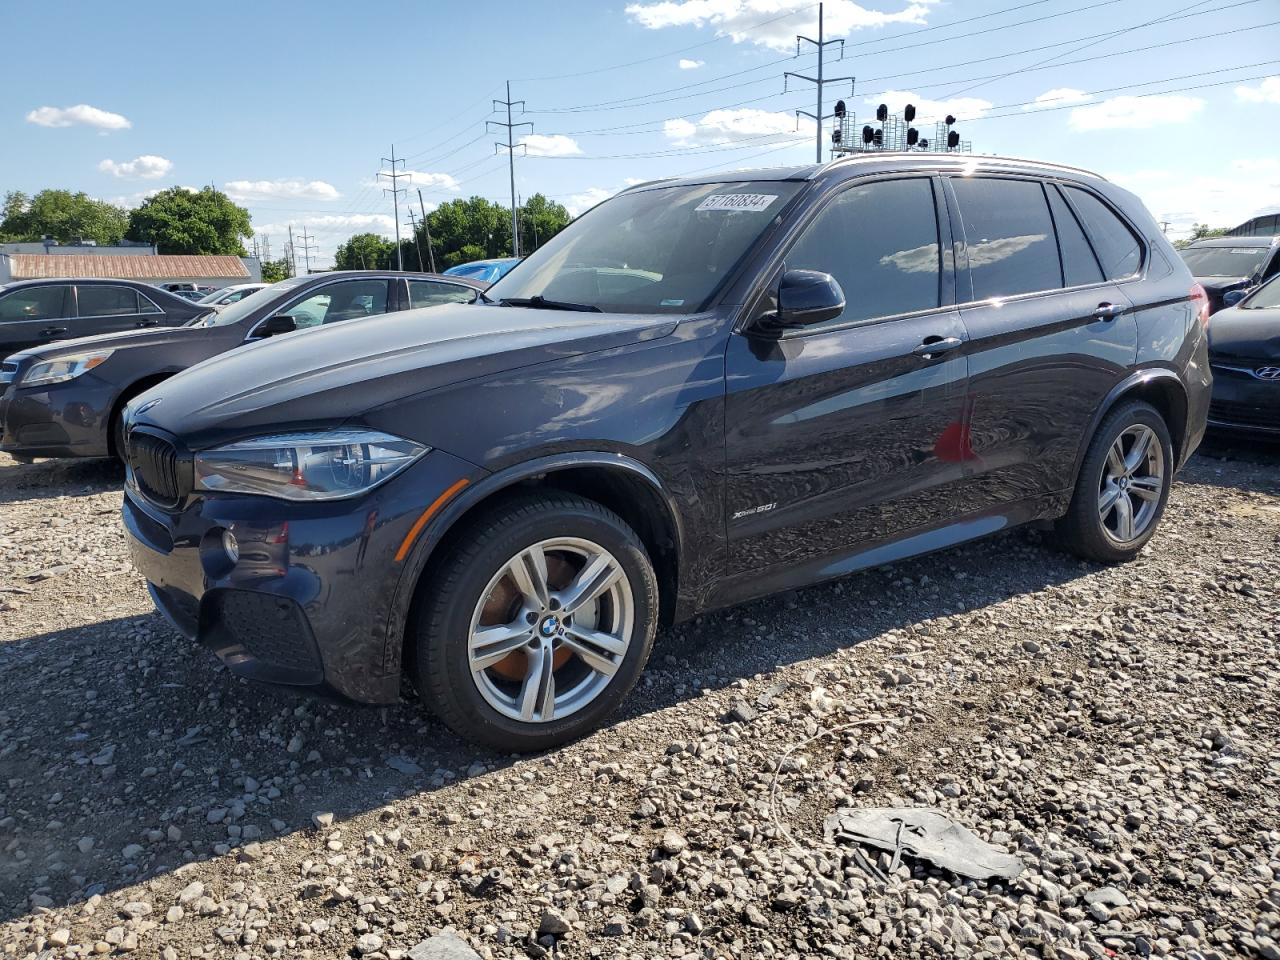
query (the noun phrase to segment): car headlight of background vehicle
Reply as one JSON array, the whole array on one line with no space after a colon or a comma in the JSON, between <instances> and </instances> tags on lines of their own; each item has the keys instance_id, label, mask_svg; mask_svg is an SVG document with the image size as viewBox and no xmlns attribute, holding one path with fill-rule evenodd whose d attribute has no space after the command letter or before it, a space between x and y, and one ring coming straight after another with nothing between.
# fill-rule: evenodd
<instances>
[{"instance_id":1,"label":"car headlight of background vehicle","mask_svg":"<svg viewBox=\"0 0 1280 960\"><path fill-rule=\"evenodd\" d=\"M430 450L427 446L389 434L362 430L334 430L280 434L250 439L197 453L194 459L194 487L204 491L247 493L300 501L332 500L362 494L402 471Z\"/></svg>"},{"instance_id":2,"label":"car headlight of background vehicle","mask_svg":"<svg viewBox=\"0 0 1280 960\"><path fill-rule=\"evenodd\" d=\"M62 383L73 379L105 362L113 354L112 349L65 356L57 359L36 362L24 373L18 385L22 387L30 387Z\"/></svg>"}]
</instances>

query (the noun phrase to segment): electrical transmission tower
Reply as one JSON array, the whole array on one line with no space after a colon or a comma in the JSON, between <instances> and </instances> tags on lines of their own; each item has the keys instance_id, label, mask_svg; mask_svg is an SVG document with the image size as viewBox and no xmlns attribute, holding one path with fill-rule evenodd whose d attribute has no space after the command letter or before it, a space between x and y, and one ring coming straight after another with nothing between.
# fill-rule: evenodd
<instances>
[{"instance_id":1,"label":"electrical transmission tower","mask_svg":"<svg viewBox=\"0 0 1280 960\"><path fill-rule=\"evenodd\" d=\"M407 210L411 223L413 237L417 254L420 271L424 271L425 267L424 262L422 257L421 246L418 236L418 222L414 211L411 206L407 206Z\"/></svg>"},{"instance_id":2,"label":"electrical transmission tower","mask_svg":"<svg viewBox=\"0 0 1280 960\"><path fill-rule=\"evenodd\" d=\"M296 266L296 262L293 233L291 223L288 228L289 239L286 248L286 256L289 263L290 276L297 276Z\"/></svg>"},{"instance_id":3,"label":"electrical transmission tower","mask_svg":"<svg viewBox=\"0 0 1280 960\"><path fill-rule=\"evenodd\" d=\"M522 113L525 108L525 101L510 101L510 81L506 82L507 100L493 100L493 106L495 110L500 106L505 106L507 115L507 122L486 120L486 133L491 126L503 128L507 130L507 140L505 144L500 142L495 144L495 152L504 148L508 151L511 195L512 239L513 256L520 257L517 215L517 203L514 176L514 150L513 131L516 127L527 126L532 130L533 124L529 122L512 122L512 108L518 105Z\"/></svg>"},{"instance_id":4,"label":"electrical transmission tower","mask_svg":"<svg viewBox=\"0 0 1280 960\"><path fill-rule=\"evenodd\" d=\"M391 146L391 158L383 157L381 162L390 164L390 171L380 171L378 177L389 179L392 184L392 188L383 188L384 196L389 192L393 197L397 261L397 269L403 272L403 255L401 247L400 228L398 209L398 200L400 193L407 193L406 189L398 187L398 179L410 177L408 173L402 172L404 160L395 158L394 144ZM402 166L397 169L397 163Z\"/></svg>"},{"instance_id":5,"label":"electrical transmission tower","mask_svg":"<svg viewBox=\"0 0 1280 960\"><path fill-rule=\"evenodd\" d=\"M790 71L784 73L784 94L786 90L786 78L795 77L815 84L817 97L815 113L796 109L797 117L804 115L814 119L817 127L816 136L816 162L822 163L823 137L822 122L834 115L823 115L822 109L824 86L829 83L850 82L850 95L852 95L855 78L850 76L830 78L824 78L823 73L826 46L839 43L842 61L845 40L824 40L823 3L818 4L818 40L797 34L797 56L799 56L802 41L816 45L818 58L816 78Z\"/></svg>"},{"instance_id":6,"label":"electrical transmission tower","mask_svg":"<svg viewBox=\"0 0 1280 960\"><path fill-rule=\"evenodd\" d=\"M306 273L310 274L309 257L310 253L315 247L309 242L314 239L314 235L309 235L303 226L300 235Z\"/></svg>"},{"instance_id":7,"label":"electrical transmission tower","mask_svg":"<svg viewBox=\"0 0 1280 960\"><path fill-rule=\"evenodd\" d=\"M270 252L270 240L268 234L262 234L262 260L265 262L270 261L271 257Z\"/></svg>"}]
</instances>

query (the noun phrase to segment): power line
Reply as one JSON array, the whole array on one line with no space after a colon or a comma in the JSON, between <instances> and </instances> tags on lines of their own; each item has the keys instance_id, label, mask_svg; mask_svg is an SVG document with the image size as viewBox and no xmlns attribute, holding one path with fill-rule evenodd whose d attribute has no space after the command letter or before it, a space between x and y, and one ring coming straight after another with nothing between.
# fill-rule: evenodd
<instances>
[{"instance_id":1,"label":"power line","mask_svg":"<svg viewBox=\"0 0 1280 960\"><path fill-rule=\"evenodd\" d=\"M403 272L403 256L400 239L400 224L398 212L398 198L400 193L405 192L404 188L398 188L398 180L409 175L396 168L396 163L404 165L404 160L395 158L395 149L393 143L390 158L382 157L382 163L390 163L390 171L379 171L378 177L390 180L392 187L383 189L384 197L389 191L393 197L394 222L397 253L397 269Z\"/></svg>"},{"instance_id":2,"label":"power line","mask_svg":"<svg viewBox=\"0 0 1280 960\"><path fill-rule=\"evenodd\" d=\"M510 178L512 233L512 248L514 257L519 257L519 244L517 206L514 173L514 153L513 132L516 127L528 126L532 132L533 124L527 121L512 122L512 107L519 105L522 114L526 105L524 101L511 101L510 96L510 82L506 81L507 100L493 100L494 110L499 106L505 106L507 118L506 122L490 120L486 121L486 133L490 126L505 127L507 134L506 144L496 143L495 150L500 150L505 146L508 154Z\"/></svg>"}]
</instances>

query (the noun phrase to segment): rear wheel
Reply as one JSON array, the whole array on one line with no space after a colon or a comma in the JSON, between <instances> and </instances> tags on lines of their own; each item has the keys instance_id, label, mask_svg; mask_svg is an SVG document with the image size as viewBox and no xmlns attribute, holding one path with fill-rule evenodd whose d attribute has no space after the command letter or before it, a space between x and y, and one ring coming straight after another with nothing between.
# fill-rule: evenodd
<instances>
[{"instance_id":1,"label":"rear wheel","mask_svg":"<svg viewBox=\"0 0 1280 960\"><path fill-rule=\"evenodd\" d=\"M434 572L418 623L416 668L418 687L439 716L460 735L504 751L519 752L549 748L588 733L613 711L634 685L648 658L655 631L658 608L656 577L642 543L624 520L597 503L568 494L546 493L512 500L485 515L464 532L460 547Z\"/></svg>"},{"instance_id":2,"label":"rear wheel","mask_svg":"<svg viewBox=\"0 0 1280 960\"><path fill-rule=\"evenodd\" d=\"M1057 536L1064 547L1085 558L1107 563L1123 562L1136 556L1153 536L1166 505L1172 480L1173 452L1167 426L1158 411L1142 401L1128 401L1109 413L1098 429L1083 462L1069 511L1057 524Z\"/></svg>"}]
</instances>

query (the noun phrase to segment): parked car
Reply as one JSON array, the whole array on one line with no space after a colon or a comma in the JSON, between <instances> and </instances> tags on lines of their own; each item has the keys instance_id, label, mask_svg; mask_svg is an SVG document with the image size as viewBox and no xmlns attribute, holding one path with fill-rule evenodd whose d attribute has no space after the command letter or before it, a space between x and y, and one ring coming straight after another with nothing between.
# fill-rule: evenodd
<instances>
[{"instance_id":1,"label":"parked car","mask_svg":"<svg viewBox=\"0 0 1280 960\"><path fill-rule=\"evenodd\" d=\"M0 382L8 385L0 400L0 449L19 457L99 457L118 454L123 408L132 397L188 367L238 346L288 332L417 307L472 301L484 286L463 278L446 278L437 275L371 271L330 273L289 279L261 290L217 312L204 305L193 325L174 329L140 331L88 338L17 353L0 366ZM233 378L218 388L223 395L239 381Z\"/></svg>"},{"instance_id":2,"label":"parked car","mask_svg":"<svg viewBox=\"0 0 1280 960\"><path fill-rule=\"evenodd\" d=\"M1216 313L1210 322L1209 351L1214 378L1209 423L1216 430L1253 433L1280 438L1280 276L1276 276L1238 302Z\"/></svg>"},{"instance_id":3,"label":"parked car","mask_svg":"<svg viewBox=\"0 0 1280 960\"><path fill-rule=\"evenodd\" d=\"M445 275L466 277L485 283L491 284L496 282L508 273L517 264L524 258L501 258L475 261L455 266L444 271Z\"/></svg>"},{"instance_id":4,"label":"parked car","mask_svg":"<svg viewBox=\"0 0 1280 960\"><path fill-rule=\"evenodd\" d=\"M1212 314L1225 306L1224 298L1229 292L1239 291L1243 293L1280 273L1280 237L1222 237L1196 241L1181 250L1181 254L1196 280L1204 287L1210 298L1210 310Z\"/></svg>"},{"instance_id":5,"label":"parked car","mask_svg":"<svg viewBox=\"0 0 1280 960\"><path fill-rule=\"evenodd\" d=\"M1156 531L1175 472L1200 443L1208 405L1207 298L1136 196L1074 168L987 157L887 153L807 166L681 179L633 187L582 215L471 306L441 307L426 324L389 317L251 348L207 362L137 397L129 408L124 519L134 560L165 616L247 678L320 689L367 704L395 702L405 676L455 731L504 751L544 749L591 730L617 707L642 672L658 628L718 607L852 573L1034 521L1055 527L1059 540L1081 556L1110 563L1134 558ZM270 573L241 567L241 542L259 543L269 530L285 538Z\"/></svg>"},{"instance_id":6,"label":"parked car","mask_svg":"<svg viewBox=\"0 0 1280 960\"><path fill-rule=\"evenodd\" d=\"M210 285L200 284L193 282L167 282L156 285L160 288L172 292L198 292L204 295L214 292L216 288Z\"/></svg>"},{"instance_id":7,"label":"parked car","mask_svg":"<svg viewBox=\"0 0 1280 960\"><path fill-rule=\"evenodd\" d=\"M227 286L203 296L200 301L216 310L237 302L251 294L267 286L265 283L250 283Z\"/></svg>"},{"instance_id":8,"label":"parked car","mask_svg":"<svg viewBox=\"0 0 1280 960\"><path fill-rule=\"evenodd\" d=\"M0 359L24 349L99 333L130 331L138 328L179 326L211 311L145 284L126 280L65 278L16 281L0 286Z\"/></svg>"},{"instance_id":9,"label":"parked car","mask_svg":"<svg viewBox=\"0 0 1280 960\"><path fill-rule=\"evenodd\" d=\"M209 294L196 290L177 290L172 292L174 295L191 302L201 302Z\"/></svg>"}]
</instances>

